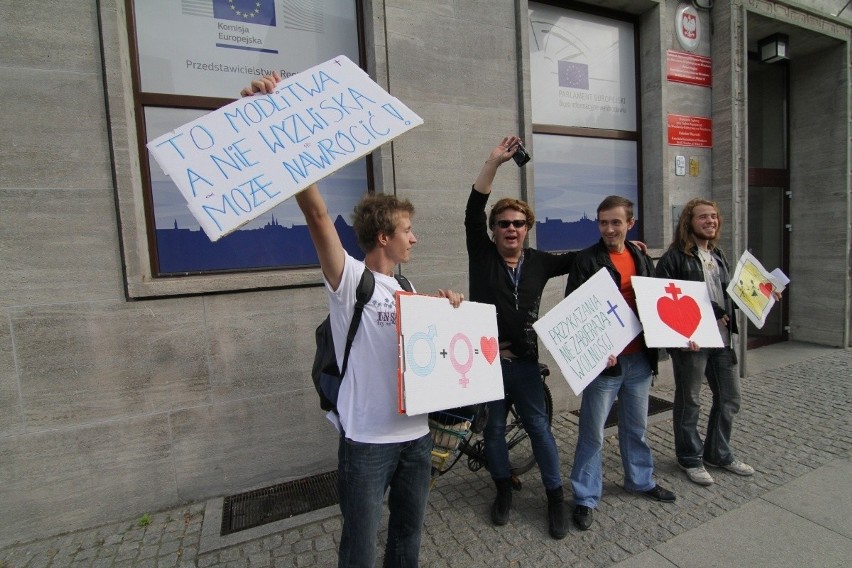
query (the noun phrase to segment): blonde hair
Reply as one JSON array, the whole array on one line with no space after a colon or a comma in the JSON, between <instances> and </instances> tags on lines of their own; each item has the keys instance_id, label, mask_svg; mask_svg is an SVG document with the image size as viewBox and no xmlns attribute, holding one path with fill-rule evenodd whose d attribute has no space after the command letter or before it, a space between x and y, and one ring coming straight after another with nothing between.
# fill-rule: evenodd
<instances>
[{"instance_id":1,"label":"blonde hair","mask_svg":"<svg viewBox=\"0 0 852 568\"><path fill-rule=\"evenodd\" d=\"M527 228L531 228L536 220L533 212L529 205L524 201L512 198L502 198L494 204L490 212L488 222L489 228L493 230L496 223L496 217L504 211L509 209L517 211L525 215Z\"/></svg>"}]
</instances>

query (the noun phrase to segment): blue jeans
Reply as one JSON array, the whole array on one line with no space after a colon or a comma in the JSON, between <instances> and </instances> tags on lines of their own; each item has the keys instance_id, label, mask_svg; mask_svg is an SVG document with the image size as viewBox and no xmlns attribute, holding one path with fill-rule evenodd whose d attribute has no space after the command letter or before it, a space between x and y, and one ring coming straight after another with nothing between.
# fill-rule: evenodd
<instances>
[{"instance_id":1,"label":"blue jeans","mask_svg":"<svg viewBox=\"0 0 852 568\"><path fill-rule=\"evenodd\" d=\"M341 437L339 445L338 462L340 505L343 516L343 527L339 551L339 568L374 568L376 557L377 534L382 514L384 494L390 486L388 505L390 511L384 566L405 568L418 566L422 525L424 521L430 481L432 439L428 434L410 442L379 444L360 443Z\"/></svg>"},{"instance_id":2,"label":"blue jeans","mask_svg":"<svg viewBox=\"0 0 852 568\"><path fill-rule=\"evenodd\" d=\"M616 376L600 375L585 388L582 394L579 423L579 432L572 471L570 476L575 504L595 508L602 495L602 452L605 422L617 396L619 402L618 411L618 439L625 480L624 489L633 492L646 491L655 488L653 477L654 466L652 452L646 440L648 399L652 376L652 371L646 356L642 352L618 357L621 374Z\"/></svg>"},{"instance_id":3,"label":"blue jeans","mask_svg":"<svg viewBox=\"0 0 852 568\"><path fill-rule=\"evenodd\" d=\"M545 404L544 384L541 378L538 362L513 359L501 359L504 388L506 395L514 403L526 431L529 435L534 455L539 467L542 481L546 489L555 489L562 486L557 446L551 431ZM505 399L488 402L488 420L484 430L485 452L488 463L488 469L493 479L507 479L511 476L508 451L505 437L506 433L507 404Z\"/></svg>"},{"instance_id":4,"label":"blue jeans","mask_svg":"<svg viewBox=\"0 0 852 568\"><path fill-rule=\"evenodd\" d=\"M675 388L673 419L676 455L679 465L689 468L702 465L702 459L713 465L727 465L735 460L729 444L734 417L739 410L741 401L739 374L737 368L737 358L734 349L727 348L703 348L696 352L671 350ZM703 445L698 430L701 389L705 376L712 394L712 403L705 438Z\"/></svg>"}]
</instances>

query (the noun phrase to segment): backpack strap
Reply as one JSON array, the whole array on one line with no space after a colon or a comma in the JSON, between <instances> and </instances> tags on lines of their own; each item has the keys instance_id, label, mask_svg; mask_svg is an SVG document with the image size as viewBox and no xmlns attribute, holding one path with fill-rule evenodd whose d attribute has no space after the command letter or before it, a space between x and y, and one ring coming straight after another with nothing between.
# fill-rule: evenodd
<instances>
[{"instance_id":1,"label":"backpack strap","mask_svg":"<svg viewBox=\"0 0 852 568\"><path fill-rule=\"evenodd\" d=\"M395 273L394 276L400 285L405 291L409 292L413 292L413 288L410 282L404 275Z\"/></svg>"},{"instance_id":2,"label":"backpack strap","mask_svg":"<svg viewBox=\"0 0 852 568\"><path fill-rule=\"evenodd\" d=\"M349 356L354 339L359 327L365 304L369 301L373 294L375 286L375 280L371 271L366 266L363 272L356 291L356 301L353 315L347 335L347 340L345 348L342 368L340 370L341 381L345 375ZM405 291L412 292L413 288L410 282L404 275L394 273L394 276L400 285Z\"/></svg>"},{"instance_id":3,"label":"backpack strap","mask_svg":"<svg viewBox=\"0 0 852 568\"><path fill-rule=\"evenodd\" d=\"M340 372L341 381L345 375L349 356L354 339L359 327L363 312L363 308L372 296L375 288L375 281L372 273L366 266L356 289L356 299L353 316L348 330L343 362Z\"/></svg>"}]
</instances>

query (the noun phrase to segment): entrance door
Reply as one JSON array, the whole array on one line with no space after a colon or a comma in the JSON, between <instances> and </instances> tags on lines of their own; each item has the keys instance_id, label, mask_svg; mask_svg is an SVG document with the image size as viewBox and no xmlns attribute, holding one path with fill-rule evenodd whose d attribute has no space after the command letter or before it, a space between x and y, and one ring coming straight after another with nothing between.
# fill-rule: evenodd
<instances>
[{"instance_id":1,"label":"entrance door","mask_svg":"<svg viewBox=\"0 0 852 568\"><path fill-rule=\"evenodd\" d=\"M765 64L751 58L748 63L748 126L749 156L747 249L769 270L780 268L789 276L789 229L790 201L788 162L788 69L786 62ZM748 321L748 348L788 340L788 319L785 302L780 302L773 307L761 330Z\"/></svg>"}]
</instances>

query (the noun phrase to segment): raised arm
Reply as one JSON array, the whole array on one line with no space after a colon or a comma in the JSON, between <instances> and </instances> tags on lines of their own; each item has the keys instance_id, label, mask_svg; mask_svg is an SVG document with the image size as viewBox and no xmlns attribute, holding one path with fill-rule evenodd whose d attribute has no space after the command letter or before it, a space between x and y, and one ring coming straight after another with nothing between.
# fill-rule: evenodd
<instances>
[{"instance_id":1,"label":"raised arm","mask_svg":"<svg viewBox=\"0 0 852 568\"><path fill-rule=\"evenodd\" d=\"M476 191L485 194L490 194L492 189L493 182L496 175L497 168L512 157L521 141L520 137L514 136L509 136L502 139L501 143L490 152L489 157L484 164L473 186Z\"/></svg>"},{"instance_id":2,"label":"raised arm","mask_svg":"<svg viewBox=\"0 0 852 568\"><path fill-rule=\"evenodd\" d=\"M323 273L331 288L335 290L339 287L345 262L344 250L339 236L316 184L312 184L304 190L296 194L296 200L305 218L311 238L317 253Z\"/></svg>"}]
</instances>

